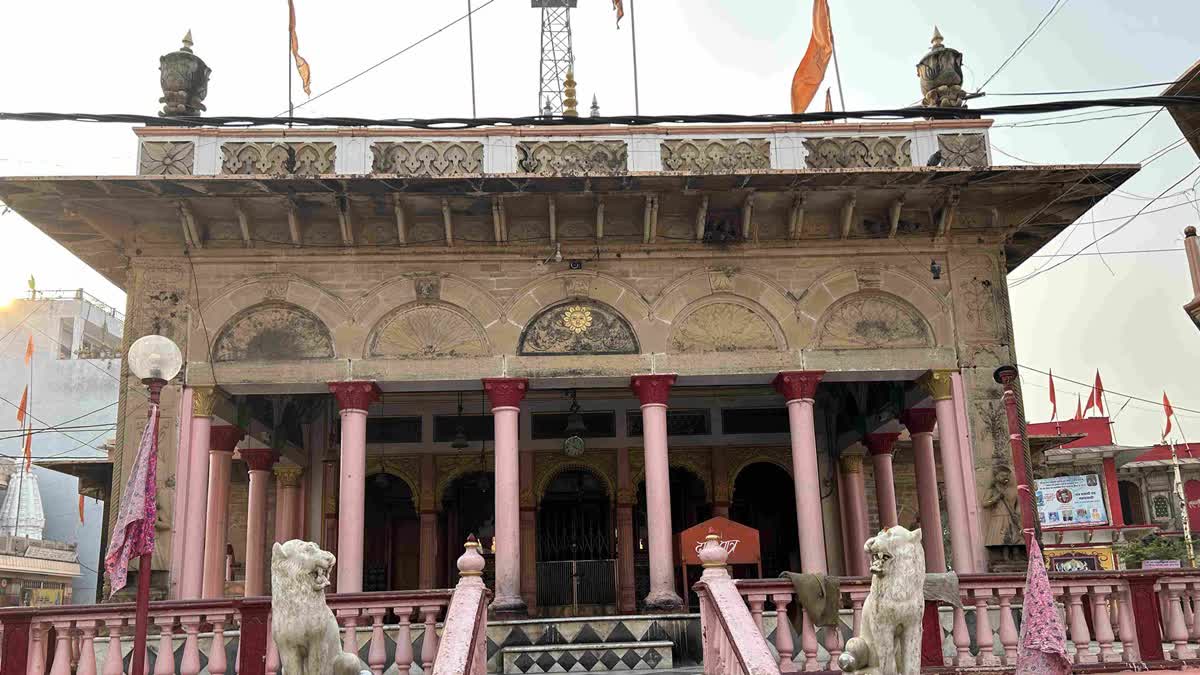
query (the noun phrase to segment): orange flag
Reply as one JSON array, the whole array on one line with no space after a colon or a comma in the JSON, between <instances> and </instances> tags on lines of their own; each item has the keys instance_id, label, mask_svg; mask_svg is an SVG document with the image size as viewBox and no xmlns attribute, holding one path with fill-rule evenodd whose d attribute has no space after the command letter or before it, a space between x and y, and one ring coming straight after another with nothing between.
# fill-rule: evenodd
<instances>
[{"instance_id":1,"label":"orange flag","mask_svg":"<svg viewBox=\"0 0 1200 675\"><path fill-rule=\"evenodd\" d=\"M1077 394L1077 408L1074 419L1076 421L1084 419L1082 410L1081 405L1081 400L1079 394Z\"/></svg>"},{"instance_id":2,"label":"orange flag","mask_svg":"<svg viewBox=\"0 0 1200 675\"><path fill-rule=\"evenodd\" d=\"M1052 369L1049 372L1049 398L1052 405L1052 413L1051 420L1057 420L1057 410L1056 397Z\"/></svg>"},{"instance_id":3,"label":"orange flag","mask_svg":"<svg viewBox=\"0 0 1200 675\"><path fill-rule=\"evenodd\" d=\"M1173 414L1173 409L1164 390L1163 397L1163 405L1166 421L1165 429L1163 433L1163 439L1165 440L1170 433L1172 427L1171 418Z\"/></svg>"},{"instance_id":4,"label":"orange flag","mask_svg":"<svg viewBox=\"0 0 1200 675\"><path fill-rule=\"evenodd\" d=\"M1093 408L1095 407L1095 400L1096 394L1094 390L1089 393L1089 398L1083 411L1085 415Z\"/></svg>"},{"instance_id":5,"label":"orange flag","mask_svg":"<svg viewBox=\"0 0 1200 675\"><path fill-rule=\"evenodd\" d=\"M811 38L806 52L794 75L791 88L792 113L803 114L819 88L824 76L833 51L833 37L827 0L814 0L813 11L813 25Z\"/></svg>"},{"instance_id":6,"label":"orange flag","mask_svg":"<svg viewBox=\"0 0 1200 675\"><path fill-rule=\"evenodd\" d=\"M23 425L26 416L28 399L28 384L24 389L20 399L16 416L16 419L19 425Z\"/></svg>"},{"instance_id":7,"label":"orange flag","mask_svg":"<svg viewBox=\"0 0 1200 675\"><path fill-rule=\"evenodd\" d=\"M1097 408L1102 415L1105 414L1103 398L1104 390L1098 369L1097 370L1094 384L1095 402Z\"/></svg>"},{"instance_id":8,"label":"orange flag","mask_svg":"<svg viewBox=\"0 0 1200 675\"><path fill-rule=\"evenodd\" d=\"M294 5L293 0L289 0L289 22L290 42L292 54L294 58L296 68L301 80L303 89L306 94L311 96L310 79L310 68L308 62L298 53L298 39L296 31L296 22Z\"/></svg>"},{"instance_id":9,"label":"orange flag","mask_svg":"<svg viewBox=\"0 0 1200 675\"><path fill-rule=\"evenodd\" d=\"M34 350L34 346L33 337L30 333L24 358L25 365L29 365L33 356Z\"/></svg>"},{"instance_id":10,"label":"orange flag","mask_svg":"<svg viewBox=\"0 0 1200 675\"><path fill-rule=\"evenodd\" d=\"M25 470L27 471L31 470L32 460L31 450L32 434L32 430L27 430L25 438L24 448Z\"/></svg>"},{"instance_id":11,"label":"orange flag","mask_svg":"<svg viewBox=\"0 0 1200 675\"><path fill-rule=\"evenodd\" d=\"M616 13L616 22L619 30L619 21L623 18L624 14L623 0L613 0L613 7Z\"/></svg>"},{"instance_id":12,"label":"orange flag","mask_svg":"<svg viewBox=\"0 0 1200 675\"><path fill-rule=\"evenodd\" d=\"M85 509L84 496L79 494L78 502L79 520L81 525L84 524L84 507Z\"/></svg>"}]
</instances>

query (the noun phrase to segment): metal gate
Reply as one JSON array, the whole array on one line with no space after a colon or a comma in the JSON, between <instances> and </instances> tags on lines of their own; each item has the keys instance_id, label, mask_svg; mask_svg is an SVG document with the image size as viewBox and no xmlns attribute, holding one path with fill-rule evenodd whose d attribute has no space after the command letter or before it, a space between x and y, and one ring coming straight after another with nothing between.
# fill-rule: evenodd
<instances>
[{"instance_id":1,"label":"metal gate","mask_svg":"<svg viewBox=\"0 0 1200 675\"><path fill-rule=\"evenodd\" d=\"M600 560L576 560L541 562L536 564L537 574L538 604L542 606L571 606L577 611L580 606L616 604L615 574L616 562L613 558Z\"/></svg>"}]
</instances>

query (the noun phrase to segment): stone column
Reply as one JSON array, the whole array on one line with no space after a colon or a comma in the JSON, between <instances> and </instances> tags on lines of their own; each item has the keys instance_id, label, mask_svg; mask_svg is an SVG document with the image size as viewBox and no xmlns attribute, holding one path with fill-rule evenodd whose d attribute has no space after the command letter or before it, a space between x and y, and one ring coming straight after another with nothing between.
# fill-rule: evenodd
<instances>
[{"instance_id":1,"label":"stone column","mask_svg":"<svg viewBox=\"0 0 1200 675\"><path fill-rule=\"evenodd\" d=\"M881 530L898 525L898 513L894 485L893 456L894 444L900 433L869 433L864 438L864 443L872 459L876 498Z\"/></svg>"},{"instance_id":2,"label":"stone column","mask_svg":"<svg viewBox=\"0 0 1200 675\"><path fill-rule=\"evenodd\" d=\"M954 569L959 574L974 572L975 567L968 524L966 493L955 408L952 391L950 371L930 371L919 380L919 384L930 394L934 401L943 473L951 540L951 557Z\"/></svg>"},{"instance_id":3,"label":"stone column","mask_svg":"<svg viewBox=\"0 0 1200 675\"><path fill-rule=\"evenodd\" d=\"M773 383L776 389L787 401L790 425L793 472L802 572L823 574L827 572L820 484L817 458L813 404L816 390L824 371L792 371L778 373Z\"/></svg>"},{"instance_id":4,"label":"stone column","mask_svg":"<svg viewBox=\"0 0 1200 675\"><path fill-rule=\"evenodd\" d=\"M714 517L729 518L730 505L732 488L725 448L712 448L711 453L711 466L713 493L713 499L712 512Z\"/></svg>"},{"instance_id":5,"label":"stone column","mask_svg":"<svg viewBox=\"0 0 1200 675\"><path fill-rule=\"evenodd\" d=\"M942 533L941 513L936 461L934 453L933 432L936 421L936 411L930 408L915 408L902 412L901 421L908 430L912 440L920 521L927 572L945 572L945 554Z\"/></svg>"},{"instance_id":6,"label":"stone column","mask_svg":"<svg viewBox=\"0 0 1200 675\"><path fill-rule=\"evenodd\" d=\"M188 486L184 507L184 526L180 534L183 539L181 576L179 598L187 600L201 599L204 574L203 569L205 525L207 506L209 454L213 408L217 391L211 387L197 387L192 389L192 420L190 432L187 480Z\"/></svg>"},{"instance_id":7,"label":"stone column","mask_svg":"<svg viewBox=\"0 0 1200 675\"><path fill-rule=\"evenodd\" d=\"M266 562L264 558L266 547L267 489L272 467L279 458L278 452L268 448L245 448L239 453L249 467L244 596L249 597L261 595L266 591L264 582ZM277 508L279 498L277 493Z\"/></svg>"},{"instance_id":8,"label":"stone column","mask_svg":"<svg viewBox=\"0 0 1200 675\"><path fill-rule=\"evenodd\" d=\"M375 382L361 381L329 382L328 387L336 400L340 411L341 425L338 526L337 573L337 591L341 593L362 592L362 585L365 517L366 429L367 411L371 403L377 400L381 393Z\"/></svg>"},{"instance_id":9,"label":"stone column","mask_svg":"<svg viewBox=\"0 0 1200 675\"><path fill-rule=\"evenodd\" d=\"M436 482L436 467L434 454L427 453L421 456L420 477L420 496L418 505L420 534L419 585L420 589L432 589L437 587L437 554L439 545L438 536L438 516L435 502Z\"/></svg>"},{"instance_id":10,"label":"stone column","mask_svg":"<svg viewBox=\"0 0 1200 675\"><path fill-rule=\"evenodd\" d=\"M306 539L305 535L300 526L300 520L302 505L300 488L303 474L303 468L293 465L277 465L273 468L276 481L276 513L274 541L281 543L294 539Z\"/></svg>"},{"instance_id":11,"label":"stone column","mask_svg":"<svg viewBox=\"0 0 1200 675\"><path fill-rule=\"evenodd\" d=\"M171 545L169 551L169 598L176 600L181 599L182 583L184 536L186 522L189 463L193 403L193 388L184 386L179 397L177 452L175 460L175 486L172 506Z\"/></svg>"},{"instance_id":12,"label":"stone column","mask_svg":"<svg viewBox=\"0 0 1200 675\"><path fill-rule=\"evenodd\" d=\"M204 532L202 597L206 599L224 597L229 492L232 455L237 444L245 435L242 429L231 425L212 426L210 433L207 502Z\"/></svg>"},{"instance_id":13,"label":"stone column","mask_svg":"<svg viewBox=\"0 0 1200 675\"><path fill-rule=\"evenodd\" d=\"M518 456L520 403L528 388L527 380L520 378L483 378L483 386L492 407L494 427L495 467L495 597L491 608L499 615L525 615L527 608L521 596L520 552L519 460Z\"/></svg>"},{"instance_id":14,"label":"stone column","mask_svg":"<svg viewBox=\"0 0 1200 675\"><path fill-rule=\"evenodd\" d=\"M616 497L618 573L619 590L618 597L618 612L629 614L636 611L635 559L637 544L633 521L633 511L635 495L631 474L628 448L622 447L617 449L617 493Z\"/></svg>"},{"instance_id":15,"label":"stone column","mask_svg":"<svg viewBox=\"0 0 1200 675\"><path fill-rule=\"evenodd\" d=\"M661 375L636 375L631 378L631 388L640 400L642 413L649 548L650 590L645 600L647 609L665 611L679 610L683 604L681 597L674 591L673 536L671 521L671 504L669 478L668 441L666 418L667 406L671 387L676 380L676 374Z\"/></svg>"},{"instance_id":16,"label":"stone column","mask_svg":"<svg viewBox=\"0 0 1200 675\"><path fill-rule=\"evenodd\" d=\"M530 613L535 613L537 608L537 580L536 569L537 557L536 524L536 503L533 491L534 471L534 454L530 451L519 453L520 509L521 583L522 596Z\"/></svg>"},{"instance_id":17,"label":"stone column","mask_svg":"<svg viewBox=\"0 0 1200 675\"><path fill-rule=\"evenodd\" d=\"M868 522L863 469L863 458L861 454L844 452L838 460L844 493L845 508L843 526L845 528L847 545L845 553L848 574L862 576L868 574L868 565L863 547L868 536Z\"/></svg>"}]
</instances>

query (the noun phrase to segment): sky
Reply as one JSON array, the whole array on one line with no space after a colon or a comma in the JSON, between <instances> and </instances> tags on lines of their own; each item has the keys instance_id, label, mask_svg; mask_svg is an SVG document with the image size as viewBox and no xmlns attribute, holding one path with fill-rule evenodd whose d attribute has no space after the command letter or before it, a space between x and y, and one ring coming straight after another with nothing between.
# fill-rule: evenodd
<instances>
[{"instance_id":1,"label":"sky","mask_svg":"<svg viewBox=\"0 0 1200 675\"><path fill-rule=\"evenodd\" d=\"M1073 416L1076 394L1086 399L1089 388L1066 381L1091 382L1097 368L1102 372L1118 444L1150 444L1161 438L1164 414L1157 402L1168 391L1187 440L1200 441L1200 336L1180 307L1191 298L1180 232L1200 221L1194 175L1129 223L1126 218L1198 165L1186 144L1160 157L1047 246L1041 254L1065 256L1120 227L1078 258L1033 258L1009 276L1019 363L1056 374L1059 418ZM0 28L0 63L6 63L0 111L56 111L154 114L159 108L158 60L191 28L197 53L213 68L206 114L275 115L287 109L287 3L283 0L183 2L124 0L118 5L70 0L12 3ZM810 39L810 0L626 0L627 16L617 30L609 0L581 0L572 15L580 108L597 96L602 114L634 111L630 13L636 15L640 108L644 114L788 113L790 79ZM963 51L967 89L979 88L1049 11L1055 0L829 0L846 109L901 108L921 98L914 65L927 50L935 23L951 46ZM976 106L1071 98L1063 95L1001 96L1007 93L1063 91L1172 81L1200 56L1196 40L1200 3L1183 0L1062 0L1042 31L992 79ZM301 53L310 62L315 96L465 14L468 1L410 2L295 0ZM470 63L465 20L311 104L296 84L297 115L383 117L470 116ZM1182 137L1169 115L1146 110L1112 111L1054 120L1060 113L998 119L991 136L995 164L1099 163L1143 123L1150 122L1107 161L1140 162ZM540 15L526 0L472 0L478 115L514 116L536 113ZM128 125L0 122L0 175L128 175L136 172L136 141ZM11 211L0 217L0 300L22 294L32 273L40 288L82 288L121 308L125 295ZM1023 373L1027 418L1037 422L1050 418L1046 375L1027 369ZM833 68L825 80L840 108ZM1158 94L1163 86L1121 93Z\"/></svg>"}]
</instances>

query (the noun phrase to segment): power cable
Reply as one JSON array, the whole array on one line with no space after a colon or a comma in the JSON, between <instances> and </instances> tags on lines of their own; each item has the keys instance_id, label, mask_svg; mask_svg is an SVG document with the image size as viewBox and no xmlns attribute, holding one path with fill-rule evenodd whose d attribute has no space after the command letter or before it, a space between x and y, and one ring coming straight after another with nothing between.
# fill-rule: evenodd
<instances>
[{"instance_id":1,"label":"power cable","mask_svg":"<svg viewBox=\"0 0 1200 675\"><path fill-rule=\"evenodd\" d=\"M1053 16L1068 0L1055 0L1054 3L1034 28L1018 45L1010 54L984 82L976 91L981 91L1024 49L1043 28Z\"/></svg>"},{"instance_id":2,"label":"power cable","mask_svg":"<svg viewBox=\"0 0 1200 675\"><path fill-rule=\"evenodd\" d=\"M987 92L987 96L1017 97L1022 96L1048 96L1071 95L1094 93L1135 90L1135 89L1160 87L1175 84L1175 80L1158 82L1107 88L1072 90L1049 91L1037 92L1005 92L999 93L991 92Z\"/></svg>"},{"instance_id":3,"label":"power cable","mask_svg":"<svg viewBox=\"0 0 1200 675\"><path fill-rule=\"evenodd\" d=\"M1133 395L1121 392L1105 387L1106 393L1150 404L1157 406L1161 411L1161 401L1156 401ZM1055 375L1056 380L1061 380L1085 387L1089 389L1093 387L1093 383L1086 383L1059 375ZM1021 363L1017 363L1018 367L1026 369L1036 373L1049 376L1049 372ZM1173 403L1171 408L1195 414L1200 415L1200 410L1180 406Z\"/></svg>"}]
</instances>

